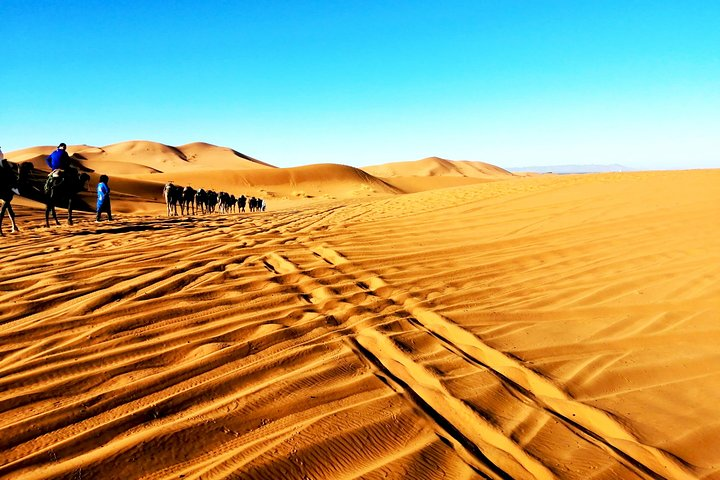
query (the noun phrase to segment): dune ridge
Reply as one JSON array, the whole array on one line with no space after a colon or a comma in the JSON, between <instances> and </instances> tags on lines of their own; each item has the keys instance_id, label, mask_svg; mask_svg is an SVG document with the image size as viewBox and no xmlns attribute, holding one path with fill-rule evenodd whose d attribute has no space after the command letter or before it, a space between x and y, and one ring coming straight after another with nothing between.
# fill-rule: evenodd
<instances>
[{"instance_id":1,"label":"dune ridge","mask_svg":"<svg viewBox=\"0 0 720 480\"><path fill-rule=\"evenodd\" d=\"M180 170L197 170L206 168L217 169L255 169L274 168L273 166L226 147L217 146L202 142L196 142L177 147L156 142L135 140L122 142L101 147L82 145L70 145L67 150L76 165L92 169L101 169L108 175L123 175L133 173L153 173L172 172ZM46 169L45 158L57 147L51 146L37 146L7 153L7 159L17 163L28 161L33 163L36 168Z\"/></svg>"},{"instance_id":2,"label":"dune ridge","mask_svg":"<svg viewBox=\"0 0 720 480\"><path fill-rule=\"evenodd\" d=\"M114 198L118 200L113 206L120 213L159 213L164 211L163 187L168 181L183 186L224 191L237 196L243 195L263 198L275 207L292 205L298 200L312 202L406 193L406 190L357 168L339 164L310 165L287 168L278 168L228 148L198 142L176 147L148 141L128 141L102 147L79 145L67 147L74 167L89 173L91 186L96 185L101 174L109 175ZM9 160L16 163L30 162L36 167L38 179L47 169L45 160L55 147L40 146L7 153ZM83 207L87 210L93 203L94 194L91 187L90 192L82 193Z\"/></svg>"},{"instance_id":3,"label":"dune ridge","mask_svg":"<svg viewBox=\"0 0 720 480\"><path fill-rule=\"evenodd\" d=\"M443 188L510 179L514 174L497 166L482 162L457 160L449 160L438 157L428 157L421 160L389 163L375 166L361 167L364 171L382 179L405 193L412 193Z\"/></svg>"},{"instance_id":4,"label":"dune ridge","mask_svg":"<svg viewBox=\"0 0 720 480\"><path fill-rule=\"evenodd\" d=\"M718 227L720 170L523 177L401 194L381 180L351 168L320 165L296 169L256 169L251 175L272 175L276 191L290 191L323 179L344 195L312 203L298 198L274 212L182 218L121 213L114 223L96 224L81 217L76 227L37 228L32 207L18 204L22 232L2 239L5 255L0 274L0 478L431 478L716 478L720 473L718 410L719 389L720 237ZM357 183L377 189L371 196L350 195L346 190Z\"/></svg>"},{"instance_id":5,"label":"dune ridge","mask_svg":"<svg viewBox=\"0 0 720 480\"><path fill-rule=\"evenodd\" d=\"M494 165L482 162L461 160L449 160L438 157L428 157L420 160L401 162L393 162L380 165L364 167L362 169L367 172L379 177L435 176L458 176L476 178L484 178L498 176L502 177L513 176L511 172Z\"/></svg>"}]
</instances>

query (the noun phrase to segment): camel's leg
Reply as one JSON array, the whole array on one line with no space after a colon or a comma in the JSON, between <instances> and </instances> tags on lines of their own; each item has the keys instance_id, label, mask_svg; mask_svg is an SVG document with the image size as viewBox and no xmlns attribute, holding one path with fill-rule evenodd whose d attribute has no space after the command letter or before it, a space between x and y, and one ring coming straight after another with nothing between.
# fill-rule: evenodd
<instances>
[{"instance_id":1,"label":"camel's leg","mask_svg":"<svg viewBox=\"0 0 720 480\"><path fill-rule=\"evenodd\" d=\"M73 225L72 212L72 198L70 198L68 202L68 208L67 206L68 212L68 223L69 225Z\"/></svg>"},{"instance_id":2,"label":"camel's leg","mask_svg":"<svg viewBox=\"0 0 720 480\"><path fill-rule=\"evenodd\" d=\"M5 202L3 206L3 213L4 215L4 210L7 210L12 224L11 233L14 233L20 231L20 230L16 223L15 218L14 210L9 202ZM0 219L0 225L1 223L1 217Z\"/></svg>"},{"instance_id":3,"label":"camel's leg","mask_svg":"<svg viewBox=\"0 0 720 480\"><path fill-rule=\"evenodd\" d=\"M0 236L4 236L3 232L2 231L2 225L6 210L7 210L8 203L5 201L3 201L3 205L1 209L0 210Z\"/></svg>"},{"instance_id":4,"label":"camel's leg","mask_svg":"<svg viewBox=\"0 0 720 480\"><path fill-rule=\"evenodd\" d=\"M56 225L60 225L60 222L58 221L56 211L54 205L51 200L46 206L46 227L50 228L49 227L49 217L51 213L52 215Z\"/></svg>"}]
</instances>

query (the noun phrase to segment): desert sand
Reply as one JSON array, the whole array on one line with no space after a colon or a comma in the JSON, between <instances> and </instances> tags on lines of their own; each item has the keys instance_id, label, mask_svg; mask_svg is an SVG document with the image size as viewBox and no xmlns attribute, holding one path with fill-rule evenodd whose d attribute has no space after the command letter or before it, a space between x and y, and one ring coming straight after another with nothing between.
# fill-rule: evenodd
<instances>
[{"instance_id":1,"label":"desert sand","mask_svg":"<svg viewBox=\"0 0 720 480\"><path fill-rule=\"evenodd\" d=\"M0 479L226 479L432 479L511 478L515 479L720 478L720 170L519 176L480 162L449 162L438 157L361 169L335 164L280 169L228 149L205 144L171 147L150 142L127 142L107 147L72 146L67 149L91 176L91 190L102 173L110 175L115 221L97 224L92 213L75 212L76 224L45 228L41 204L18 197L13 202L21 232L10 234L6 217L0 266ZM265 212L166 217L161 185L168 181L263 197L269 205ZM39 168L51 146L6 153L11 162L31 161Z\"/></svg>"}]
</instances>

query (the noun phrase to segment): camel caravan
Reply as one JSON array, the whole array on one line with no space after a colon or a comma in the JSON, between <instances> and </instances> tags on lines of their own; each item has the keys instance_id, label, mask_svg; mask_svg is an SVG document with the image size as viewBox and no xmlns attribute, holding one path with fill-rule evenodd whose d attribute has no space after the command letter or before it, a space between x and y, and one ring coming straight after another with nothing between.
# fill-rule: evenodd
<instances>
[{"instance_id":1,"label":"camel caravan","mask_svg":"<svg viewBox=\"0 0 720 480\"><path fill-rule=\"evenodd\" d=\"M55 207L66 208L68 224L73 225L73 209L79 206L83 209L91 210L92 206L80 199L79 194L87 190L90 177L88 173L82 172L70 163L70 158L66 152L66 145L62 142L58 147L46 160L51 171L49 175L44 171L36 169L31 161L18 164L10 163L0 151L0 227L0 236L4 235L2 225L6 212L11 222L11 234L20 230L15 220L15 213L11 204L14 196L19 195L43 203L45 207L45 226L49 228L51 215L56 225L60 225ZM259 198L242 196L238 198L225 192L221 192L177 186L170 182L164 186L163 193L167 208L167 216L178 215L178 204L180 208L180 215L192 215L218 212L222 213L245 212L246 208L251 212L265 211L266 207L265 201ZM101 176L98 188L97 221L100 221L100 212L108 213L108 219L112 219L109 201L110 191L107 185L107 176Z\"/></svg>"},{"instance_id":2,"label":"camel caravan","mask_svg":"<svg viewBox=\"0 0 720 480\"><path fill-rule=\"evenodd\" d=\"M78 196L79 193L86 190L90 177L87 173L81 172L71 166L62 171L55 171L48 176L44 173L36 170L31 162L26 162L15 166L3 158L0 167L0 199L3 203L0 213L0 236L4 235L2 231L2 225L6 212L10 218L12 227L11 233L19 231L11 203L16 194L45 204L45 221L46 227L50 226L49 219L51 215L56 225L60 224L56 211L56 207L66 208L68 224L73 225L73 208L81 202Z\"/></svg>"},{"instance_id":3,"label":"camel caravan","mask_svg":"<svg viewBox=\"0 0 720 480\"><path fill-rule=\"evenodd\" d=\"M178 216L178 205L180 209L180 215L210 214L217 211L223 214L239 212L245 212L247 207L250 212L265 211L266 205L263 199L252 197L248 198L244 195L237 196L224 192L217 192L201 188L196 190L189 186L179 186L169 181L164 187L163 192L167 210L167 216Z\"/></svg>"}]
</instances>

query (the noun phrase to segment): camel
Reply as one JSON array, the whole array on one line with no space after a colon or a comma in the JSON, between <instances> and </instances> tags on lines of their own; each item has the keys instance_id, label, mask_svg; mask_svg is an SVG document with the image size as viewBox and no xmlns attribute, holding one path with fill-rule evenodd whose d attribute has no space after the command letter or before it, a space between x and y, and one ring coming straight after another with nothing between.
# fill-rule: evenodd
<instances>
[{"instance_id":1,"label":"camel","mask_svg":"<svg viewBox=\"0 0 720 480\"><path fill-rule=\"evenodd\" d=\"M218 202L218 193L212 190L208 190L206 193L207 197L206 196L206 201L207 213L214 213L216 207Z\"/></svg>"},{"instance_id":2,"label":"camel","mask_svg":"<svg viewBox=\"0 0 720 480\"><path fill-rule=\"evenodd\" d=\"M218 209L220 213L227 213L228 208L229 204L229 200L230 196L227 192L222 191L218 193Z\"/></svg>"},{"instance_id":3,"label":"camel","mask_svg":"<svg viewBox=\"0 0 720 480\"><path fill-rule=\"evenodd\" d=\"M200 188L196 193L195 198L196 209L199 210L203 215L206 212L207 194L204 189Z\"/></svg>"},{"instance_id":4,"label":"camel","mask_svg":"<svg viewBox=\"0 0 720 480\"><path fill-rule=\"evenodd\" d=\"M171 182L168 182L165 186L163 190L163 194L166 202L167 212L167 216L178 215L177 210L177 205L179 201L180 203L182 192L182 187L176 186Z\"/></svg>"},{"instance_id":5,"label":"camel","mask_svg":"<svg viewBox=\"0 0 720 480\"><path fill-rule=\"evenodd\" d=\"M16 223L14 210L12 209L11 202L17 190L17 177L9 162L4 158L0 167L0 201L2 201L2 207L0 210L0 236L4 235L2 231L2 224L4 217L7 212L11 221L11 234L20 230Z\"/></svg>"},{"instance_id":6,"label":"camel","mask_svg":"<svg viewBox=\"0 0 720 480\"><path fill-rule=\"evenodd\" d=\"M192 214L195 215L195 198L196 192L191 186L187 186L182 189L180 197L180 201L181 215L184 214L190 215L190 211L192 207Z\"/></svg>"},{"instance_id":7,"label":"camel","mask_svg":"<svg viewBox=\"0 0 720 480\"><path fill-rule=\"evenodd\" d=\"M77 194L82 191L85 191L87 183L91 177L86 173L79 173L77 169L70 167L57 176L50 176L45 186L45 201L46 209L45 213L46 227L50 227L49 218L51 213L55 221L56 225L60 224L57 218L55 207L67 205L68 217L68 224L73 225L72 213L73 205L73 200L77 199Z\"/></svg>"}]
</instances>

